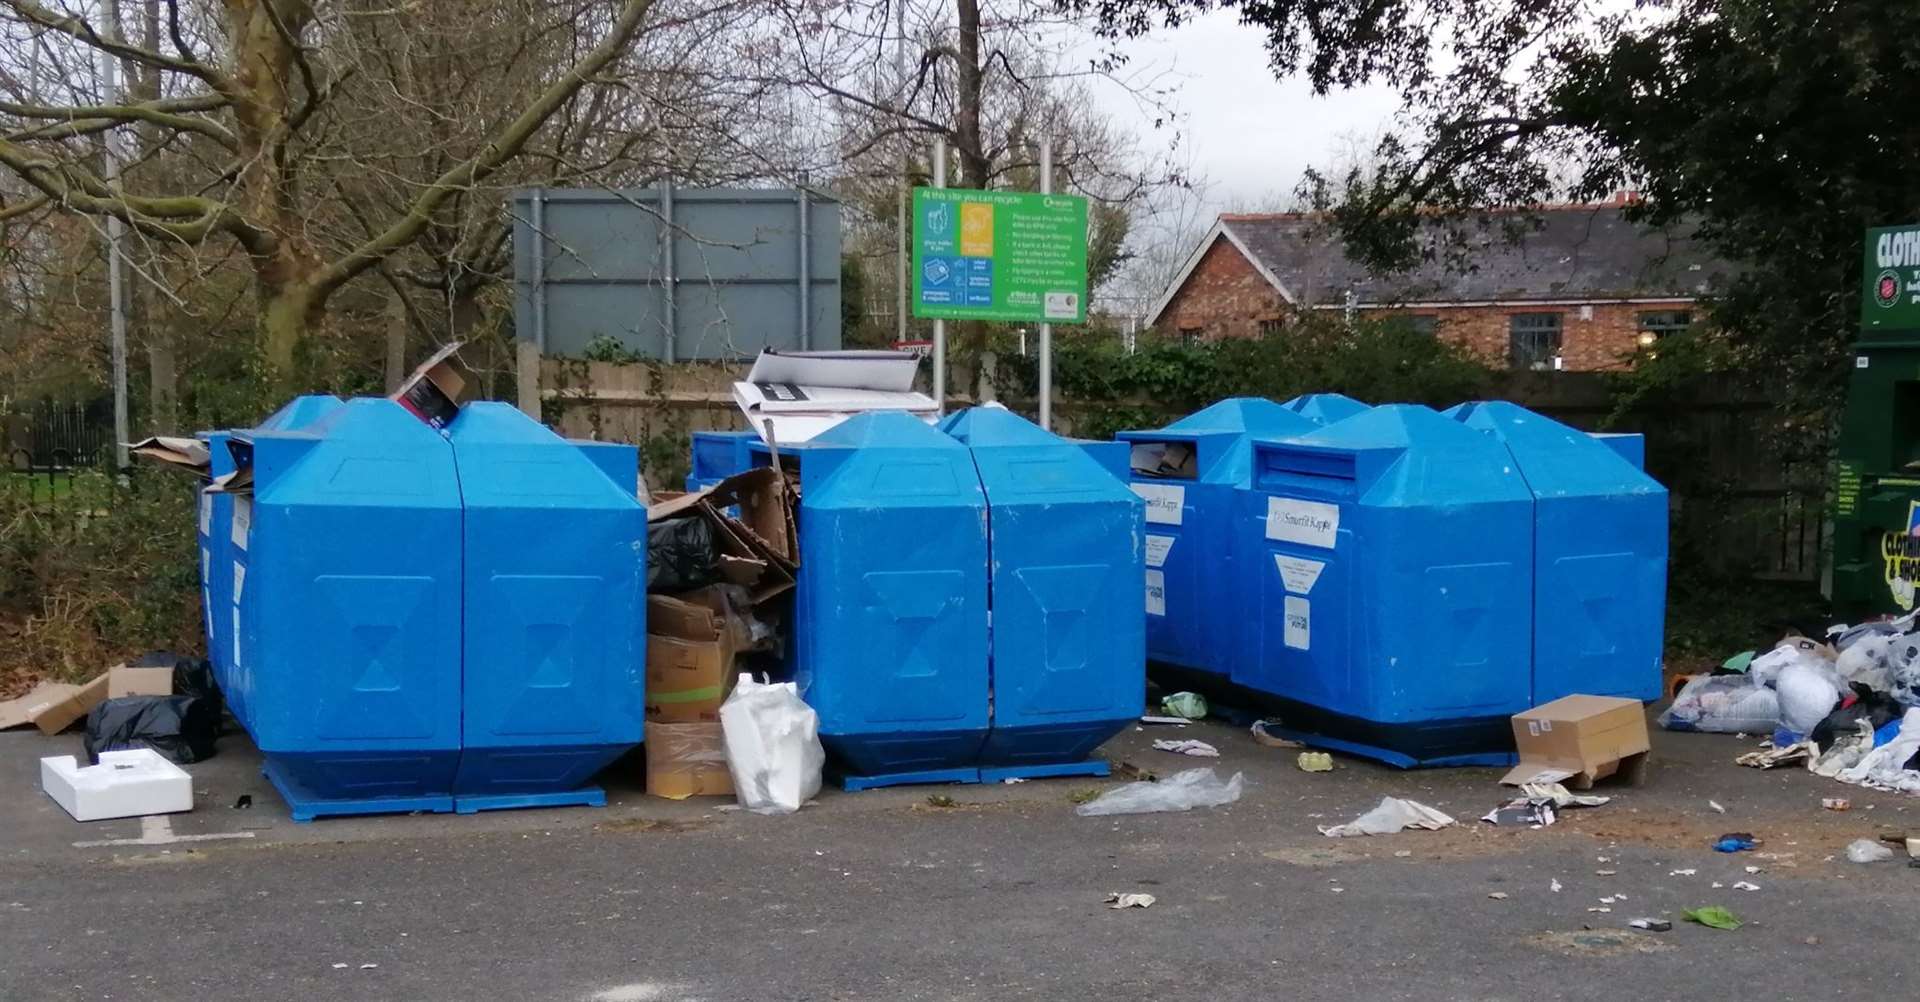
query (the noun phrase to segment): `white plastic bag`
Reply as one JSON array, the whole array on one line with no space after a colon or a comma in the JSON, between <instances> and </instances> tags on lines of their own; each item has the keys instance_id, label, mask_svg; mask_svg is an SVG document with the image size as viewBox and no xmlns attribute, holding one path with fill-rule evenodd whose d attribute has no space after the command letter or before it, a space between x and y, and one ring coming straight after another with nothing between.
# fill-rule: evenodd
<instances>
[{"instance_id":1,"label":"white plastic bag","mask_svg":"<svg viewBox=\"0 0 1920 1002\"><path fill-rule=\"evenodd\" d=\"M1660 726L1668 730L1722 733L1770 733L1777 724L1779 713L1778 697L1775 692L1742 675L1704 676L1690 680L1657 721Z\"/></svg>"},{"instance_id":2,"label":"white plastic bag","mask_svg":"<svg viewBox=\"0 0 1920 1002\"><path fill-rule=\"evenodd\" d=\"M763 684L744 673L720 710L729 768L740 806L759 814L788 814L796 811L820 790L825 755L818 737L818 715L800 698L794 683Z\"/></svg>"},{"instance_id":3,"label":"white plastic bag","mask_svg":"<svg viewBox=\"0 0 1920 1002\"><path fill-rule=\"evenodd\" d=\"M1896 638L1893 634L1871 633L1861 636L1842 650L1836 663L1836 669L1846 683L1859 682L1881 692L1889 692L1893 686L1893 668L1889 661L1889 654Z\"/></svg>"},{"instance_id":4,"label":"white plastic bag","mask_svg":"<svg viewBox=\"0 0 1920 1002\"><path fill-rule=\"evenodd\" d=\"M1401 798L1383 797L1382 801L1374 808L1351 822L1340 825L1319 827L1322 834L1331 837L1343 837L1392 834L1410 827L1426 830L1438 830L1452 825L1455 821L1452 817L1436 809L1418 802Z\"/></svg>"},{"instance_id":5,"label":"white plastic bag","mask_svg":"<svg viewBox=\"0 0 1920 1002\"><path fill-rule=\"evenodd\" d=\"M1092 801L1078 806L1075 813L1081 816L1093 816L1184 811L1197 807L1212 807L1233 803L1241 797L1244 776L1237 772L1223 783L1212 768L1197 768L1182 771L1161 782L1134 782L1111 790Z\"/></svg>"},{"instance_id":6,"label":"white plastic bag","mask_svg":"<svg viewBox=\"0 0 1920 1002\"><path fill-rule=\"evenodd\" d=\"M1854 863L1863 864L1878 862L1891 859L1895 856L1894 850L1883 844L1863 838L1849 844L1846 851L1849 860Z\"/></svg>"},{"instance_id":7,"label":"white plastic bag","mask_svg":"<svg viewBox=\"0 0 1920 1002\"><path fill-rule=\"evenodd\" d=\"M1808 734L1831 712L1840 699L1840 692L1832 667L1821 658L1798 660L1782 669L1774 685L1777 692L1781 726L1796 734Z\"/></svg>"}]
</instances>

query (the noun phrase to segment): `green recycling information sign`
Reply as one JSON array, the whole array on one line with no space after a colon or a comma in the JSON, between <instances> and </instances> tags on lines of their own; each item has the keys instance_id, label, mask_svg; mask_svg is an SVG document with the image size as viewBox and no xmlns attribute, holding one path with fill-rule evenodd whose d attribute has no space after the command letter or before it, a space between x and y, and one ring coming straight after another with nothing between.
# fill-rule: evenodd
<instances>
[{"instance_id":1,"label":"green recycling information sign","mask_svg":"<svg viewBox=\"0 0 1920 1002\"><path fill-rule=\"evenodd\" d=\"M1087 199L1078 196L946 188L915 188L913 194L913 315L924 318L1018 322L1084 323L1087 297Z\"/></svg>"},{"instance_id":2,"label":"green recycling information sign","mask_svg":"<svg viewBox=\"0 0 1920 1002\"><path fill-rule=\"evenodd\" d=\"M1920 330L1920 223L1868 230L1863 258L1865 285L1862 306L1862 327L1868 330Z\"/></svg>"}]
</instances>

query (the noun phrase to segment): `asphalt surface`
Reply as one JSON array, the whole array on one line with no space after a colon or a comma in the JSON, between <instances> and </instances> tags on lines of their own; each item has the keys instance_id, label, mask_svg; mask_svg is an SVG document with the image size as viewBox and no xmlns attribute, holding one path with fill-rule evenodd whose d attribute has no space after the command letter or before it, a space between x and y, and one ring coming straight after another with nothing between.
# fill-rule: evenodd
<instances>
[{"instance_id":1,"label":"asphalt surface","mask_svg":"<svg viewBox=\"0 0 1920 1002\"><path fill-rule=\"evenodd\" d=\"M1080 819L1070 800L1096 783L1081 780L824 794L796 816L763 818L710 803L645 799L615 776L609 807L291 823L242 736L225 737L219 757L195 766L196 810L146 830L147 844L75 845L142 838L139 819L76 824L38 790L37 757L77 749L79 738L0 733L0 999L816 1000L1187 999L1907 999L1920 997L1920 872L1898 861L1862 866L1845 861L1847 841L1920 822L1920 801L1846 787L1796 770L1754 771L1731 764L1743 743L1732 737L1660 734L1645 786L1596 789L1616 799L1539 831L1476 822L1506 794L1493 768L1406 773L1343 757L1330 775L1297 771L1293 752L1258 747L1236 728L1215 724L1180 729L1223 750L1217 764L1149 749L1164 730L1126 732L1104 752L1164 775L1195 763L1245 773L1245 797L1232 807L1164 815ZM1417 798L1460 819L1450 830L1336 841L1315 830L1357 816L1387 794ZM1710 903L1730 907L1747 924L1721 932L1680 921L1681 910ZM1714 835L1738 829L1762 838L1758 852L1724 856L1707 848ZM1102 903L1111 891L1155 894L1152 908L1114 911ZM1624 928L1637 915L1672 918L1672 932L1634 933ZM1822 810L1821 797L1850 798L1847 813Z\"/></svg>"}]
</instances>

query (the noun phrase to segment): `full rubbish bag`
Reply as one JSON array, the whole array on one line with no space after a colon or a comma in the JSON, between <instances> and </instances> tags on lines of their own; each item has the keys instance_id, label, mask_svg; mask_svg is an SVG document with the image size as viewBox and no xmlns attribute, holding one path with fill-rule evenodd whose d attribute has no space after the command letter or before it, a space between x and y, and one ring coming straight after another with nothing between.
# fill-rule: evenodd
<instances>
[{"instance_id":1,"label":"full rubbish bag","mask_svg":"<svg viewBox=\"0 0 1920 1002\"><path fill-rule=\"evenodd\" d=\"M825 755L818 735L819 721L817 713L800 698L794 682L763 684L744 672L719 712L726 748L727 760L739 805L758 814L790 814L820 791Z\"/></svg>"},{"instance_id":2,"label":"full rubbish bag","mask_svg":"<svg viewBox=\"0 0 1920 1002\"><path fill-rule=\"evenodd\" d=\"M1221 781L1214 769L1207 767L1181 771L1160 782L1145 781L1133 782L1111 790L1097 798L1076 808L1078 816L1096 816L1185 811L1198 807L1214 807L1233 803L1242 797L1243 773L1236 772L1229 780Z\"/></svg>"},{"instance_id":3,"label":"full rubbish bag","mask_svg":"<svg viewBox=\"0 0 1920 1002\"><path fill-rule=\"evenodd\" d=\"M714 568L718 558L712 527L700 517L690 516L649 523L648 530L647 572L649 592L677 593L692 590L714 582L716 577Z\"/></svg>"},{"instance_id":4,"label":"full rubbish bag","mask_svg":"<svg viewBox=\"0 0 1920 1002\"><path fill-rule=\"evenodd\" d=\"M199 696L128 696L103 701L89 713L83 747L90 763L97 764L102 751L148 747L177 764L191 764L214 756L220 721L219 701Z\"/></svg>"},{"instance_id":5,"label":"full rubbish bag","mask_svg":"<svg viewBox=\"0 0 1920 1002\"><path fill-rule=\"evenodd\" d=\"M1742 674L1725 676L1701 676L1687 683L1669 706L1657 719L1659 725L1667 730L1723 733L1770 733L1778 723L1779 711L1778 695L1771 689Z\"/></svg>"}]
</instances>

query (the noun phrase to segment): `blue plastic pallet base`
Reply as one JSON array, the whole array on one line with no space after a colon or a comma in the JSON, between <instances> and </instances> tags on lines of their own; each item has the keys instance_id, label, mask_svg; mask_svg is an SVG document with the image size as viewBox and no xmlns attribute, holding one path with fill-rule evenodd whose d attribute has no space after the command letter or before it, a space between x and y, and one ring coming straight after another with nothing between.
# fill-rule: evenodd
<instances>
[{"instance_id":1,"label":"blue plastic pallet base","mask_svg":"<svg viewBox=\"0 0 1920 1002\"><path fill-rule=\"evenodd\" d=\"M1342 752L1374 760L1404 769L1423 768L1489 766L1511 766L1517 762L1517 754L1509 752L1498 752L1466 754L1428 758L1415 758L1404 753L1363 743L1336 738L1310 732L1280 728L1271 731L1279 736L1298 741L1311 747Z\"/></svg>"},{"instance_id":2,"label":"blue plastic pallet base","mask_svg":"<svg viewBox=\"0 0 1920 1002\"><path fill-rule=\"evenodd\" d=\"M980 780L985 783L997 783L1007 779L1031 779L1075 776L1094 777L1105 777L1111 774L1111 764L1103 759L1088 759L1081 762L985 767L980 770Z\"/></svg>"},{"instance_id":3,"label":"blue plastic pallet base","mask_svg":"<svg viewBox=\"0 0 1920 1002\"><path fill-rule=\"evenodd\" d=\"M320 817L419 812L436 813L450 813L456 809L452 796L403 796L356 799L331 799L314 797L306 794L271 762L262 765L262 772L288 804L292 820L299 823L308 823Z\"/></svg>"},{"instance_id":4,"label":"blue plastic pallet base","mask_svg":"<svg viewBox=\"0 0 1920 1002\"><path fill-rule=\"evenodd\" d=\"M483 811L524 808L577 806L604 807L607 801L604 789L599 787L588 787L575 790L547 793L503 794L470 796L465 795L454 797L454 811L462 815L471 815Z\"/></svg>"},{"instance_id":5,"label":"blue plastic pallet base","mask_svg":"<svg viewBox=\"0 0 1920 1002\"><path fill-rule=\"evenodd\" d=\"M868 775L840 774L837 779L844 791L853 792L902 785L925 784L975 784L982 781L981 770L975 767L966 767Z\"/></svg>"}]
</instances>

